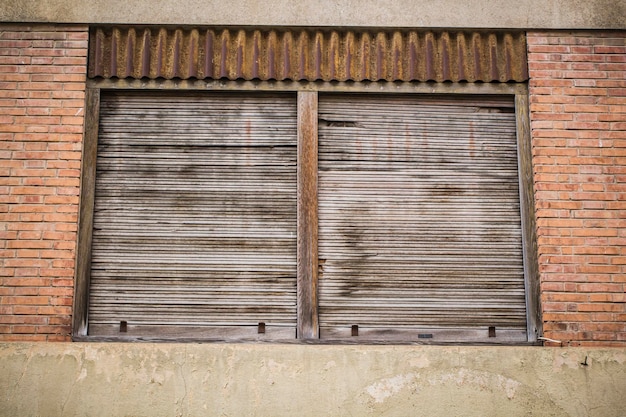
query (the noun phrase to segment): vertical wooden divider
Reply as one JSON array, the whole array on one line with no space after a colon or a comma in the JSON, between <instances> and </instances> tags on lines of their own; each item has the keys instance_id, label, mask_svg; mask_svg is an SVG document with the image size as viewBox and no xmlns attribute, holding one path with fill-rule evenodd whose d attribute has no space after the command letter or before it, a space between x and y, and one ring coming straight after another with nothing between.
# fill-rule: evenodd
<instances>
[{"instance_id":1,"label":"vertical wooden divider","mask_svg":"<svg viewBox=\"0 0 626 417\"><path fill-rule=\"evenodd\" d=\"M297 119L298 128L297 175L297 299L298 320L297 325L297 338L302 339L319 339L318 309L317 305L318 277L318 183L317 179L318 163L318 92L298 92L297 103L298 114Z\"/></svg>"},{"instance_id":2,"label":"vertical wooden divider","mask_svg":"<svg viewBox=\"0 0 626 417\"><path fill-rule=\"evenodd\" d=\"M529 100L527 92L515 96L518 150L518 158L520 186L520 199L522 226L524 267L527 319L528 342L536 342L538 337L543 334L540 304L540 287L535 211L532 159L532 150L529 113Z\"/></svg>"},{"instance_id":3,"label":"vertical wooden divider","mask_svg":"<svg viewBox=\"0 0 626 417\"><path fill-rule=\"evenodd\" d=\"M72 331L73 336L86 336L88 331L89 284L90 276L92 234L95 190L96 164L98 137L100 105L100 89L87 88L86 92L85 113L85 126L84 133L81 172L80 205L79 221L75 268L75 282L73 306Z\"/></svg>"}]
</instances>

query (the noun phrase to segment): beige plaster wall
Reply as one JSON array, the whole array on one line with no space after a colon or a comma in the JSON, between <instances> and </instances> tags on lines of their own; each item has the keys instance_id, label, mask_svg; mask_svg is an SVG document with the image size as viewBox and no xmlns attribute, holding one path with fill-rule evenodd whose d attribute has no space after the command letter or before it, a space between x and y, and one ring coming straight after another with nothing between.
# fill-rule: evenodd
<instances>
[{"instance_id":1,"label":"beige plaster wall","mask_svg":"<svg viewBox=\"0 0 626 417\"><path fill-rule=\"evenodd\" d=\"M218 0L0 0L0 21L13 22L104 23L155 24L283 26L418 27L499 28L574 29L614 29L626 27L626 2L619 0L445 0L432 1L428 0L315 0L271 0L267 1L249 0L222 1Z\"/></svg>"},{"instance_id":2,"label":"beige plaster wall","mask_svg":"<svg viewBox=\"0 0 626 417\"><path fill-rule=\"evenodd\" d=\"M0 416L285 416L574 416L626 416L626 349L510 347L366 346L232 344L160 344L0 343Z\"/></svg>"}]
</instances>

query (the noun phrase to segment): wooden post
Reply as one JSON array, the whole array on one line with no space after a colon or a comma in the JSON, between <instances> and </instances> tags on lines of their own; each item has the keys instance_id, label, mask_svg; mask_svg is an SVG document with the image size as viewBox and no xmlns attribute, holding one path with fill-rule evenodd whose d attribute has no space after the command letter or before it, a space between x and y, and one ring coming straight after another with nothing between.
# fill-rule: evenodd
<instances>
[{"instance_id":1,"label":"wooden post","mask_svg":"<svg viewBox=\"0 0 626 417\"><path fill-rule=\"evenodd\" d=\"M87 335L88 327L88 308L92 234L95 187L96 165L99 122L100 89L88 88L86 92L85 113L85 123L81 175L80 202L80 209L76 258L75 279L73 309L72 333L74 337Z\"/></svg>"},{"instance_id":2,"label":"wooden post","mask_svg":"<svg viewBox=\"0 0 626 417\"><path fill-rule=\"evenodd\" d=\"M317 117L318 103L318 97L317 92L298 92L298 147L297 180L298 187L297 220L297 307L298 315L297 334L299 339L314 339L319 338L317 287L318 271L318 191L317 187L318 129Z\"/></svg>"},{"instance_id":3,"label":"wooden post","mask_svg":"<svg viewBox=\"0 0 626 417\"><path fill-rule=\"evenodd\" d=\"M542 335L542 322L540 306L540 290L535 212L533 179L531 139L529 112L529 101L527 92L515 95L515 102L517 125L517 131L520 197L522 227L524 270L526 292L527 326L528 342L536 342L538 337Z\"/></svg>"}]
</instances>

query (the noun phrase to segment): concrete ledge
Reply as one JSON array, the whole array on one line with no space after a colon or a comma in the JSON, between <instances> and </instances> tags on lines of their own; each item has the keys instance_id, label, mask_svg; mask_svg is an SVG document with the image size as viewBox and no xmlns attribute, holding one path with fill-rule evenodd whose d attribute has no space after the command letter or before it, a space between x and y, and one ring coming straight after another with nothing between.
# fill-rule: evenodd
<instances>
[{"instance_id":1,"label":"concrete ledge","mask_svg":"<svg viewBox=\"0 0 626 417\"><path fill-rule=\"evenodd\" d=\"M200 415L237 416L251 415L272 416L397 416L415 415L434 416L626 416L626 349L509 347L365 346L230 344L168 344L0 343L0 416L179 416Z\"/></svg>"},{"instance_id":2,"label":"concrete ledge","mask_svg":"<svg viewBox=\"0 0 626 417\"><path fill-rule=\"evenodd\" d=\"M291 0L272 0L268 1L246 0L224 1L217 0L0 0L0 22L19 22L148 24L254 26L374 27L449 28L574 29L626 29L626 2L613 0L470 0L465 1L451 0L430 1L426 0L375 0L366 2L359 0L319 0L315 1Z\"/></svg>"}]
</instances>

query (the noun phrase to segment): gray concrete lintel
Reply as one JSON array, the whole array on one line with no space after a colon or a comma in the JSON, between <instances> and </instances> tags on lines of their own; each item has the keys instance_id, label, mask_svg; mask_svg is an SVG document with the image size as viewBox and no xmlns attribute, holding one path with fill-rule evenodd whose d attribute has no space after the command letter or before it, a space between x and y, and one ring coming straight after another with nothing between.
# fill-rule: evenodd
<instances>
[{"instance_id":1,"label":"gray concrete lintel","mask_svg":"<svg viewBox=\"0 0 626 417\"><path fill-rule=\"evenodd\" d=\"M144 24L277 27L360 27L506 29L626 29L626 3L622 0L529 0L441 0L437 1L423 0L408 1L404 0L319 0L315 1L291 0L238 0L232 1L208 0L0 0L0 22L103 24Z\"/></svg>"}]
</instances>

